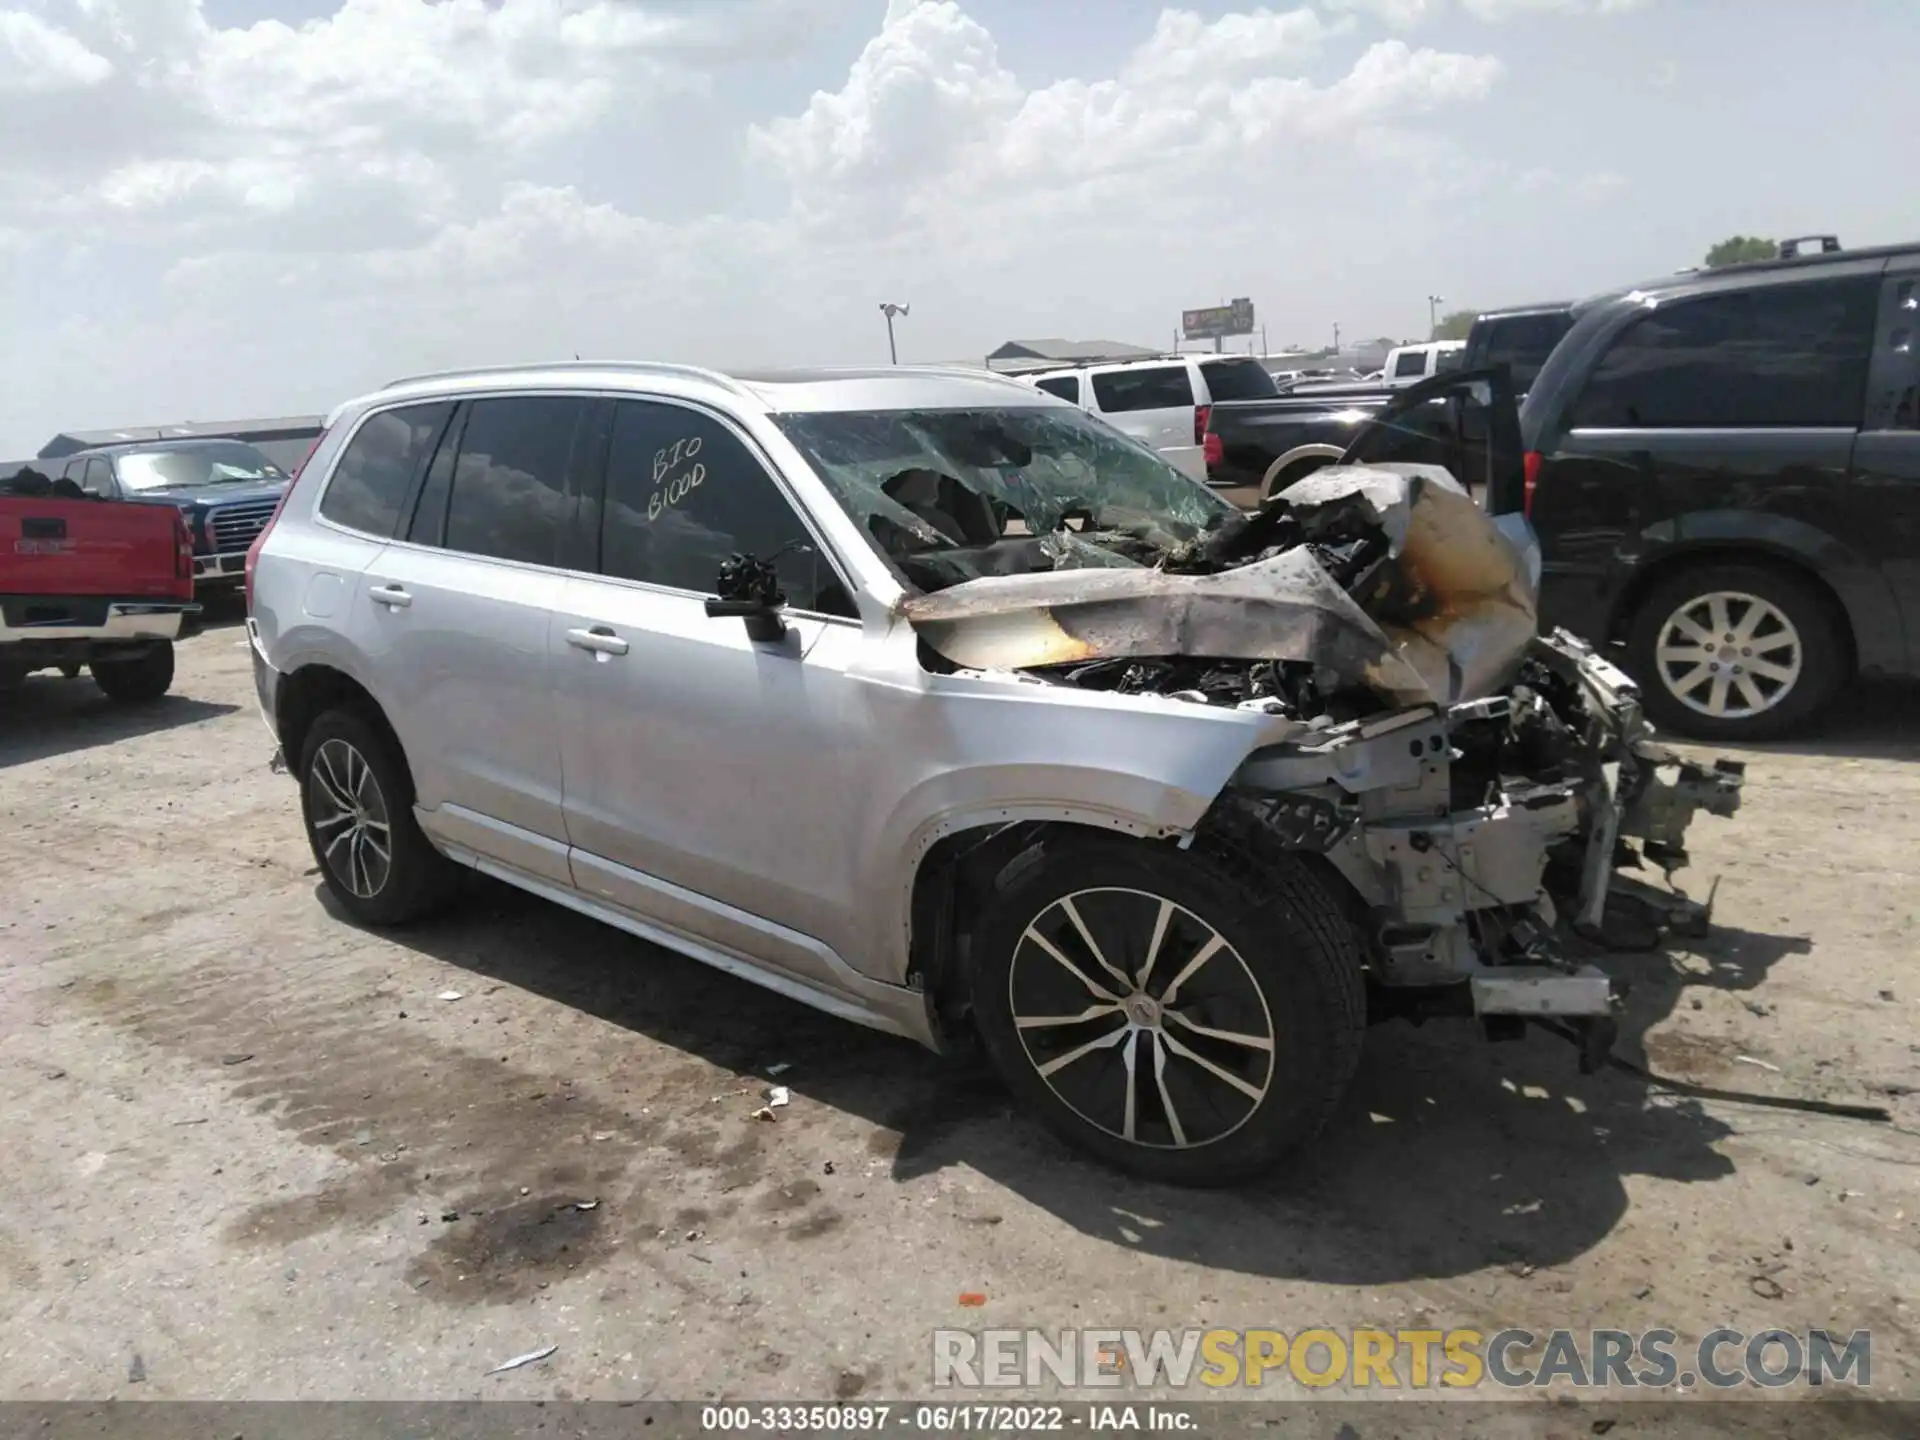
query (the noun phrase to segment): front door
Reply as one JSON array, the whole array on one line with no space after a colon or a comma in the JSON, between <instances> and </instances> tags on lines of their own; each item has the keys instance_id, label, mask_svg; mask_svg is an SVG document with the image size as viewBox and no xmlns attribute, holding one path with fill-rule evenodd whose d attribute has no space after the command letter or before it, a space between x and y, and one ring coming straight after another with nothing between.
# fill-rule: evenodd
<instances>
[{"instance_id":1,"label":"front door","mask_svg":"<svg viewBox=\"0 0 1920 1440\"><path fill-rule=\"evenodd\" d=\"M744 437L712 413L662 400L613 402L600 513L582 512L598 532L597 578L572 577L559 601L551 649L575 883L583 892L671 927L831 983L832 964L821 952L858 906L852 890L863 805L857 745L864 699L848 668L857 663L862 634L847 592L822 546ZM754 639L741 619L706 614L722 563L741 553L775 561L788 606L780 639Z\"/></svg>"}]
</instances>

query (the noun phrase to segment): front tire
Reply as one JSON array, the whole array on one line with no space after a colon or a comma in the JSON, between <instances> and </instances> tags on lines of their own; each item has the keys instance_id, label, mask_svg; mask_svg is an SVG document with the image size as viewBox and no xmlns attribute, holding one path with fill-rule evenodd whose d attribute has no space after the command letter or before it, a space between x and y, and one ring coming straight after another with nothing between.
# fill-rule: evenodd
<instances>
[{"instance_id":1,"label":"front tire","mask_svg":"<svg viewBox=\"0 0 1920 1440\"><path fill-rule=\"evenodd\" d=\"M421 918L438 908L450 893L458 870L429 841L414 819L412 779L397 745L384 728L354 709L327 710L312 723L303 745L299 771L303 814L309 842L327 888L340 907L362 924L388 927Z\"/></svg>"},{"instance_id":2,"label":"front tire","mask_svg":"<svg viewBox=\"0 0 1920 1440\"><path fill-rule=\"evenodd\" d=\"M92 662L89 667L95 684L111 700L123 703L147 703L160 699L170 688L175 672L175 659L172 643L166 642L152 645L135 658Z\"/></svg>"},{"instance_id":3,"label":"front tire","mask_svg":"<svg viewBox=\"0 0 1920 1440\"><path fill-rule=\"evenodd\" d=\"M1134 1174L1157 1181L1203 1186L1231 1184L1262 1172L1317 1134L1342 1098L1358 1061L1366 1014L1360 960L1348 920L1319 879L1293 856L1252 880L1201 854L1149 843L1103 840L1046 848L1010 866L975 943L974 1007L983 1042L1008 1087L1066 1141Z\"/></svg>"},{"instance_id":4,"label":"front tire","mask_svg":"<svg viewBox=\"0 0 1920 1440\"><path fill-rule=\"evenodd\" d=\"M1646 712L1662 728L1705 741L1759 741L1784 736L1805 726L1829 704L1847 678L1848 662L1842 621L1814 586L1788 573L1762 565L1722 563L1689 568L1654 585L1638 609L1628 635L1627 668L1641 684Z\"/></svg>"}]
</instances>

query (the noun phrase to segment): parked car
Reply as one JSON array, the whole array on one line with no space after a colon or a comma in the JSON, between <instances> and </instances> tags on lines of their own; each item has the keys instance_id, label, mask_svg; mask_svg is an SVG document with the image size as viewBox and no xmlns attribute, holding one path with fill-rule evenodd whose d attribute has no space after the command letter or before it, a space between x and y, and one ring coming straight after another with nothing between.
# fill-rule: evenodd
<instances>
[{"instance_id":1,"label":"parked car","mask_svg":"<svg viewBox=\"0 0 1920 1440\"><path fill-rule=\"evenodd\" d=\"M1466 341L1435 341L1397 347L1389 351L1383 367L1383 383L1389 387L1400 387L1416 383L1451 369L1459 368L1463 364Z\"/></svg>"},{"instance_id":2,"label":"parked car","mask_svg":"<svg viewBox=\"0 0 1920 1440\"><path fill-rule=\"evenodd\" d=\"M1695 808L1732 812L1738 775L1680 767L1648 743L1626 678L1576 641L1535 642L1524 519L1493 520L1451 482L1362 465L1312 478L1287 510L1247 517L1111 426L1035 388L976 371L905 368L740 377L662 365L568 365L412 379L343 406L248 561L249 633L259 700L298 782L307 837L332 898L358 921L395 924L429 912L469 867L842 1016L940 1048L976 1032L1015 1093L1072 1141L1144 1175L1203 1184L1249 1175L1315 1133L1346 1089L1368 1014L1475 1014L1494 1030L1556 1015L1599 1062L1616 1001L1606 977L1557 954L1543 894L1590 918L1615 890L1616 834L1674 846ZM1507 399L1502 457L1519 485L1518 417ZM1498 688L1516 667L1530 685L1523 705Z\"/></svg>"},{"instance_id":3,"label":"parked car","mask_svg":"<svg viewBox=\"0 0 1920 1440\"><path fill-rule=\"evenodd\" d=\"M1202 443L1208 483L1216 488L1254 491L1264 500L1318 468L1335 463L1369 421L1419 377L1386 384L1379 375L1333 383L1305 381L1284 385L1277 400L1236 402L1213 407ZM1523 396L1554 347L1572 324L1573 305L1565 302L1488 311L1477 318L1463 347L1450 351L1439 375L1506 366L1517 394ZM1398 424L1431 439L1433 445L1410 444L1402 459L1446 463L1453 447L1484 434L1484 422L1474 405L1463 408L1434 405L1405 412ZM1419 363L1440 365L1430 346Z\"/></svg>"},{"instance_id":4,"label":"parked car","mask_svg":"<svg viewBox=\"0 0 1920 1440\"><path fill-rule=\"evenodd\" d=\"M132 442L80 452L62 461L62 475L95 497L175 506L186 518L194 549L194 575L201 591L232 589L241 584L246 553L286 489L288 474L252 445L228 439Z\"/></svg>"},{"instance_id":5,"label":"parked car","mask_svg":"<svg viewBox=\"0 0 1920 1440\"><path fill-rule=\"evenodd\" d=\"M1602 644L1618 643L1656 721L1682 733L1721 739L1759 739L1790 733L1815 719L1852 675L1920 674L1920 362L1913 340L1920 323L1920 245L1819 253L1689 274L1586 303L1536 380L1522 413L1528 453L1525 492L1505 502L1528 511L1544 551L1543 617Z\"/></svg>"},{"instance_id":6,"label":"parked car","mask_svg":"<svg viewBox=\"0 0 1920 1440\"><path fill-rule=\"evenodd\" d=\"M173 642L185 617L194 612L191 540L178 510L105 504L27 468L0 485L0 689L16 685L35 671L57 669L72 677L85 665L100 689L111 699L132 702L155 700L170 688L174 670Z\"/></svg>"},{"instance_id":7,"label":"parked car","mask_svg":"<svg viewBox=\"0 0 1920 1440\"><path fill-rule=\"evenodd\" d=\"M1256 358L1245 356L1176 356L1160 359L1108 364L1027 376L1027 382L1104 418L1121 431L1143 442L1192 479L1204 480L1207 474L1202 448L1208 410L1214 403L1275 396L1278 392L1272 378Z\"/></svg>"}]
</instances>

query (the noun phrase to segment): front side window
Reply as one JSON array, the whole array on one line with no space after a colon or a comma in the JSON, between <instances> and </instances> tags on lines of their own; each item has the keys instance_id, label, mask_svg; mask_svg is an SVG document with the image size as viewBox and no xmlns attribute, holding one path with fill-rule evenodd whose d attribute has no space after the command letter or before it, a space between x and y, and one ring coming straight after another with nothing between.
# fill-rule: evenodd
<instances>
[{"instance_id":1,"label":"front side window","mask_svg":"<svg viewBox=\"0 0 1920 1440\"><path fill-rule=\"evenodd\" d=\"M983 576L1068 568L1148 565L1240 512L1205 487L1181 474L1148 448L1086 412L1039 406L987 409L798 413L773 418L904 583L927 592Z\"/></svg>"},{"instance_id":2,"label":"front side window","mask_svg":"<svg viewBox=\"0 0 1920 1440\"><path fill-rule=\"evenodd\" d=\"M336 524L386 540L392 537L414 476L437 438L452 407L448 401L394 408L371 415L352 436L333 472L319 507L319 514Z\"/></svg>"},{"instance_id":3,"label":"front side window","mask_svg":"<svg viewBox=\"0 0 1920 1440\"><path fill-rule=\"evenodd\" d=\"M116 492L110 463L103 459L95 458L87 461L83 474L78 478L82 488L86 493L102 498L113 498Z\"/></svg>"},{"instance_id":4,"label":"front side window","mask_svg":"<svg viewBox=\"0 0 1920 1440\"><path fill-rule=\"evenodd\" d=\"M1485 350L1485 364L1507 364L1516 387L1523 391L1530 387L1554 348L1572 326L1572 315L1566 311L1533 315L1508 317L1488 322L1490 331Z\"/></svg>"},{"instance_id":5,"label":"front side window","mask_svg":"<svg viewBox=\"0 0 1920 1440\"><path fill-rule=\"evenodd\" d=\"M1195 400L1190 375L1185 365L1171 366L1150 366L1098 373L1090 377L1098 408L1106 413L1120 413L1194 406Z\"/></svg>"},{"instance_id":6,"label":"front side window","mask_svg":"<svg viewBox=\"0 0 1920 1440\"><path fill-rule=\"evenodd\" d=\"M1619 335L1574 406L1571 423L1577 428L1857 427L1861 422L1877 300L1875 281L1849 280L1774 286L1763 290L1716 294L1664 304L1642 316Z\"/></svg>"},{"instance_id":7,"label":"front side window","mask_svg":"<svg viewBox=\"0 0 1920 1440\"><path fill-rule=\"evenodd\" d=\"M567 479L573 448L589 403L576 396L526 396L472 401L459 441L451 479L444 540L446 549L487 557L545 565L555 564L569 509Z\"/></svg>"},{"instance_id":8,"label":"front side window","mask_svg":"<svg viewBox=\"0 0 1920 1440\"><path fill-rule=\"evenodd\" d=\"M749 554L775 563L789 605L802 611L849 616L857 613L831 565L761 461L727 425L705 412L662 402L622 401L614 406L602 526L600 571L605 575L703 594L714 594L721 566L734 554Z\"/></svg>"}]
</instances>

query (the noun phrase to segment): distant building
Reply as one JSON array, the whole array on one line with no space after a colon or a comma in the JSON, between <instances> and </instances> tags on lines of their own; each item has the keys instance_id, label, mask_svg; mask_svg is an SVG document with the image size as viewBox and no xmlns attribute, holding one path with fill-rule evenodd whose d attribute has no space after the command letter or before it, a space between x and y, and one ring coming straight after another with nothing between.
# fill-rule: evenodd
<instances>
[{"instance_id":1,"label":"distant building","mask_svg":"<svg viewBox=\"0 0 1920 1440\"><path fill-rule=\"evenodd\" d=\"M1106 340L1072 340L1052 338L1008 341L985 357L987 368L1006 373L1014 373L1062 366L1083 365L1148 358L1164 353L1155 349Z\"/></svg>"},{"instance_id":2,"label":"distant building","mask_svg":"<svg viewBox=\"0 0 1920 1440\"><path fill-rule=\"evenodd\" d=\"M159 426L139 426L92 432L60 432L37 452L40 459L52 460L97 447L137 441L180 439L235 439L254 446L283 469L290 471L303 460L324 426L324 416L313 415L220 422L188 422Z\"/></svg>"}]
</instances>

